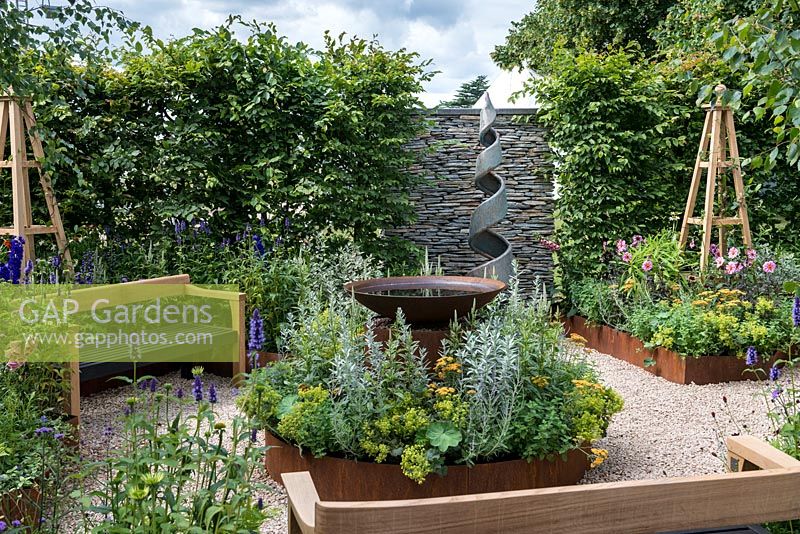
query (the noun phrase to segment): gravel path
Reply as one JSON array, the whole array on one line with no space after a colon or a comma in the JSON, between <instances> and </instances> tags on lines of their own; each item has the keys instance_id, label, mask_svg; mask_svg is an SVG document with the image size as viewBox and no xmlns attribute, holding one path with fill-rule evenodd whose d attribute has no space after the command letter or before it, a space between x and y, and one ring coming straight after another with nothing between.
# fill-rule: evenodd
<instances>
[{"instance_id":1,"label":"gravel path","mask_svg":"<svg viewBox=\"0 0 800 534\"><path fill-rule=\"evenodd\" d=\"M603 383L612 387L623 397L625 404L624 410L615 416L608 430L607 436L596 445L608 449L609 457L601 466L588 472L582 483L588 483L698 475L725 471L725 457L724 438L737 432L765 438L771 433L763 391L765 385L754 381L733 382L700 386L675 384L613 357L586 348L587 358L595 364Z\"/></svg>"},{"instance_id":2,"label":"gravel path","mask_svg":"<svg viewBox=\"0 0 800 534\"><path fill-rule=\"evenodd\" d=\"M615 388L625 400L625 409L614 417L607 436L596 445L609 450L609 458L599 467L588 472L582 483L589 483L705 474L724 471L724 437L741 431L765 438L770 434L761 385L752 381L700 386L674 384L607 355L585 348L587 358L596 365L602 382ZM116 424L131 393L130 387L119 387L82 399L82 437L81 450L84 458L100 458L107 447L100 438L107 423ZM274 509L274 516L263 524L261 533L284 533L286 529L286 501L284 492L267 476L262 467L255 475L270 488L263 496L266 504ZM206 385L214 381L220 399L215 410L225 419L232 418L237 409L234 403L235 390L230 388L228 379L208 375L204 379ZM186 391L191 391L190 381L182 380L177 373L160 377L160 381L183 386ZM65 521L63 532L74 532L74 521Z\"/></svg>"}]
</instances>

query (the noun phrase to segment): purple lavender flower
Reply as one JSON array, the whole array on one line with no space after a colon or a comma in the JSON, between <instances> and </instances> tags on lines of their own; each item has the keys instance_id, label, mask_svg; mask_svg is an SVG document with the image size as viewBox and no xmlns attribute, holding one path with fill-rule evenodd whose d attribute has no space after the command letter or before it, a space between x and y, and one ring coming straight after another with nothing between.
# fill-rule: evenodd
<instances>
[{"instance_id":1,"label":"purple lavender flower","mask_svg":"<svg viewBox=\"0 0 800 534\"><path fill-rule=\"evenodd\" d=\"M3 278L13 284L19 284L22 273L22 262L24 254L24 248L25 240L21 237L15 237L10 240L10 247L6 267L8 271L8 278L4 274Z\"/></svg>"},{"instance_id":2,"label":"purple lavender flower","mask_svg":"<svg viewBox=\"0 0 800 534\"><path fill-rule=\"evenodd\" d=\"M264 504L263 497L259 497L257 501L257 506L259 510L262 510L264 506Z\"/></svg>"},{"instance_id":3,"label":"purple lavender flower","mask_svg":"<svg viewBox=\"0 0 800 534\"><path fill-rule=\"evenodd\" d=\"M257 442L258 436L258 430L257 428L253 428L251 431L251 437L250 435L251 440L253 443Z\"/></svg>"},{"instance_id":4,"label":"purple lavender flower","mask_svg":"<svg viewBox=\"0 0 800 534\"><path fill-rule=\"evenodd\" d=\"M0 520L0 532L6 531L8 527L7 523L4 521Z\"/></svg>"},{"instance_id":5,"label":"purple lavender flower","mask_svg":"<svg viewBox=\"0 0 800 534\"><path fill-rule=\"evenodd\" d=\"M754 365L758 363L758 355L755 347L751 346L747 348L746 357L746 365L750 366Z\"/></svg>"},{"instance_id":6,"label":"purple lavender flower","mask_svg":"<svg viewBox=\"0 0 800 534\"><path fill-rule=\"evenodd\" d=\"M284 220L284 228L287 229L290 227L291 223L290 219L287 215Z\"/></svg>"},{"instance_id":7,"label":"purple lavender flower","mask_svg":"<svg viewBox=\"0 0 800 534\"><path fill-rule=\"evenodd\" d=\"M184 391L182 387L178 387L177 391L176 392L176 396L179 400L184 398Z\"/></svg>"},{"instance_id":8,"label":"purple lavender flower","mask_svg":"<svg viewBox=\"0 0 800 534\"><path fill-rule=\"evenodd\" d=\"M261 351L263 347L265 339L264 334L264 327L263 320L257 307L253 311L250 319L249 330L248 349L252 352Z\"/></svg>"},{"instance_id":9,"label":"purple lavender flower","mask_svg":"<svg viewBox=\"0 0 800 534\"><path fill-rule=\"evenodd\" d=\"M782 390L781 386L777 386L771 393L771 398L773 401L777 399L779 397L782 392Z\"/></svg>"},{"instance_id":10,"label":"purple lavender flower","mask_svg":"<svg viewBox=\"0 0 800 534\"><path fill-rule=\"evenodd\" d=\"M103 431L103 437L108 438L110 438L113 434L113 429L111 425L106 425Z\"/></svg>"},{"instance_id":11,"label":"purple lavender flower","mask_svg":"<svg viewBox=\"0 0 800 534\"><path fill-rule=\"evenodd\" d=\"M143 391L147 389L148 385L148 381L146 380L140 380L138 384L139 389Z\"/></svg>"},{"instance_id":12,"label":"purple lavender flower","mask_svg":"<svg viewBox=\"0 0 800 534\"><path fill-rule=\"evenodd\" d=\"M22 526L22 522L19 520L13 520L11 523L12 527L17 528L21 527Z\"/></svg>"},{"instance_id":13,"label":"purple lavender flower","mask_svg":"<svg viewBox=\"0 0 800 534\"><path fill-rule=\"evenodd\" d=\"M196 402L199 402L203 400L203 386L202 381L200 375L196 375L194 378L193 392Z\"/></svg>"},{"instance_id":14,"label":"purple lavender flower","mask_svg":"<svg viewBox=\"0 0 800 534\"><path fill-rule=\"evenodd\" d=\"M263 241L260 235L254 235L253 238L255 248L256 252L259 257L263 257L266 253Z\"/></svg>"},{"instance_id":15,"label":"purple lavender flower","mask_svg":"<svg viewBox=\"0 0 800 534\"><path fill-rule=\"evenodd\" d=\"M149 388L152 393L155 393L157 389L158 384L158 380L155 378L151 378L149 382Z\"/></svg>"},{"instance_id":16,"label":"purple lavender flower","mask_svg":"<svg viewBox=\"0 0 800 534\"><path fill-rule=\"evenodd\" d=\"M92 284L93 280L95 266L93 254L92 252L86 252L82 257L80 266L75 275L75 282L82 284Z\"/></svg>"},{"instance_id":17,"label":"purple lavender flower","mask_svg":"<svg viewBox=\"0 0 800 534\"><path fill-rule=\"evenodd\" d=\"M54 438L58 440L64 439L65 435L64 433L56 433L55 435L54 433Z\"/></svg>"},{"instance_id":18,"label":"purple lavender flower","mask_svg":"<svg viewBox=\"0 0 800 534\"><path fill-rule=\"evenodd\" d=\"M58 269L61 265L62 261L60 256L57 255L52 257L50 262L53 267Z\"/></svg>"},{"instance_id":19,"label":"purple lavender flower","mask_svg":"<svg viewBox=\"0 0 800 534\"><path fill-rule=\"evenodd\" d=\"M126 417L131 415L133 412L132 408L130 406L126 406L124 410L124 414Z\"/></svg>"},{"instance_id":20,"label":"purple lavender flower","mask_svg":"<svg viewBox=\"0 0 800 534\"><path fill-rule=\"evenodd\" d=\"M800 297L796 297L794 298L792 314L794 328L800 326Z\"/></svg>"},{"instance_id":21,"label":"purple lavender flower","mask_svg":"<svg viewBox=\"0 0 800 534\"><path fill-rule=\"evenodd\" d=\"M779 379L781 375L781 369L775 365L774 365L770 368L769 373L769 378L771 381L775 381Z\"/></svg>"},{"instance_id":22,"label":"purple lavender flower","mask_svg":"<svg viewBox=\"0 0 800 534\"><path fill-rule=\"evenodd\" d=\"M209 402L214 405L217 401L217 394L216 389L213 383L209 386Z\"/></svg>"},{"instance_id":23,"label":"purple lavender flower","mask_svg":"<svg viewBox=\"0 0 800 534\"><path fill-rule=\"evenodd\" d=\"M53 428L44 426L38 428L34 431L36 435L41 435L53 432Z\"/></svg>"}]
</instances>

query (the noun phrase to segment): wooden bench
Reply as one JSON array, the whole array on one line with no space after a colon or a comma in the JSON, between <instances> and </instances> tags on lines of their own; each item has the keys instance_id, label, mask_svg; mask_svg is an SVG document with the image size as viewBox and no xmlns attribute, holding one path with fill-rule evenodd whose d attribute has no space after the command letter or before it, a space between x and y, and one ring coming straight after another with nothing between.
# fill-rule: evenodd
<instances>
[{"instance_id":1,"label":"wooden bench","mask_svg":"<svg viewBox=\"0 0 800 534\"><path fill-rule=\"evenodd\" d=\"M246 371L245 318L245 303L246 295L242 293L208 289L191 285L189 274L178 275L130 282L103 287L74 290L70 297L80 301L90 301L98 296L105 296L110 291L115 291L113 304L133 304L137 297L141 297L143 285L171 285L171 291L166 291L160 288L153 288L155 296L189 296L204 297L229 303L230 308L232 327L201 327L204 333L212 333L217 340L238 344L238 360L232 364L231 374L235 378ZM68 397L68 413L74 417L80 417L80 403L81 381L123 374L132 368L127 348L122 346L114 350L120 353L116 359L112 353L104 354L104 358L112 361L80 363L76 361L70 362L70 393ZM149 360L153 362L153 354L147 354ZM156 351L165 349L156 346L152 349ZM192 351L191 347L187 346L185 351ZM131 295L126 295L132 288Z\"/></svg>"},{"instance_id":2,"label":"wooden bench","mask_svg":"<svg viewBox=\"0 0 800 534\"><path fill-rule=\"evenodd\" d=\"M758 439L748 436L728 437L729 463L732 473L692 477L594 484L402 501L328 502L320 500L309 472L286 473L282 477L288 496L288 526L290 534L392 534L409 533L474 534L504 533L625 534L671 532L689 529L700 529L686 532L764 532L758 527L719 528L800 518L800 462Z\"/></svg>"}]
</instances>

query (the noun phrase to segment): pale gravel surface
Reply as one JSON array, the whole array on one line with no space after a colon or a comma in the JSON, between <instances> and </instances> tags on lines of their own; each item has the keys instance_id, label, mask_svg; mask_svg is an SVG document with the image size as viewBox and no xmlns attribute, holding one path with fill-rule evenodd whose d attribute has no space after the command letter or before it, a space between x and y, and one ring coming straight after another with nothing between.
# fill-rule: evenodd
<instances>
[{"instance_id":1,"label":"pale gravel surface","mask_svg":"<svg viewBox=\"0 0 800 534\"><path fill-rule=\"evenodd\" d=\"M609 428L607 437L598 442L596 446L608 449L609 457L601 466L588 472L582 483L588 483L698 475L725 471L724 437L740 432L767 439L772 432L766 413L766 401L763 395L765 384L752 381L731 382L698 386L675 384L632 365L596 351L586 349L588 359L595 364L603 383L612 387L623 397L625 404L624 410L615 416Z\"/></svg>"},{"instance_id":2,"label":"pale gravel surface","mask_svg":"<svg viewBox=\"0 0 800 534\"><path fill-rule=\"evenodd\" d=\"M723 437L742 430L760 437L768 437L770 430L761 393L764 386L751 381L700 386L674 384L610 356L586 349L586 356L596 366L602 382L618 390L625 402L625 410L616 415L608 430L608 435L596 445L608 449L610 454L605 463L588 473L581 483L589 483L705 474L724 471ZM131 391L130 387L120 387L82 399L82 455L97 459L105 449L101 436L106 424L116 422ZM275 508L275 517L264 523L261 533L284 533L286 529L286 495L261 469L256 476L271 487L263 496L266 504ZM236 412L234 394L227 379L213 376L205 376L206 387L213 380L218 390L217 413L229 420ZM190 392L192 382L179 379L177 372L160 378L161 382L172 382ZM65 524L65 531L74 531L71 524Z\"/></svg>"},{"instance_id":3,"label":"pale gravel surface","mask_svg":"<svg viewBox=\"0 0 800 534\"><path fill-rule=\"evenodd\" d=\"M104 455L108 445L102 433L109 423L116 429L120 426L119 419L124 410L126 399L134 393L132 385L107 390L81 399L81 453L84 459L99 459ZM260 496L264 498L265 506L274 510L274 517L265 522L260 533L286 534L286 500L284 491L270 479L260 464L255 476L257 481L262 482L269 487ZM215 412L220 419L229 421L238 413L234 402L236 390L230 386L230 379L211 375L204 375L203 380L206 392L212 382L217 390L218 401L214 408ZM181 379L178 372L157 377L161 384L172 383L175 387L182 386L185 392L190 395L193 381ZM64 521L60 528L62 532L76 533L75 524L77 518ZM111 447L116 439L112 438Z\"/></svg>"}]
</instances>

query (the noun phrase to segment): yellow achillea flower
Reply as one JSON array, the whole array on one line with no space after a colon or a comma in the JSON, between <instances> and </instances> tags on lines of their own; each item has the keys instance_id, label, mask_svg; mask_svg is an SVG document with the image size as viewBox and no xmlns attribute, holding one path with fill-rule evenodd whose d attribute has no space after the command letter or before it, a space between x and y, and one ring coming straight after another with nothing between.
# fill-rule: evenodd
<instances>
[{"instance_id":1,"label":"yellow achillea flower","mask_svg":"<svg viewBox=\"0 0 800 534\"><path fill-rule=\"evenodd\" d=\"M446 374L450 372L457 373L461 373L461 363L457 362L453 356L442 356L437 361L434 367L434 371L436 372L439 379L444 379Z\"/></svg>"},{"instance_id":2,"label":"yellow achillea flower","mask_svg":"<svg viewBox=\"0 0 800 534\"><path fill-rule=\"evenodd\" d=\"M703 307L708 305L710 303L706 300L702 299L700 299L692 301L692 305L695 306L699 306Z\"/></svg>"},{"instance_id":3,"label":"yellow achillea flower","mask_svg":"<svg viewBox=\"0 0 800 534\"><path fill-rule=\"evenodd\" d=\"M596 448L592 448L591 452L594 457L591 463L590 467L595 468L602 464L608 457L608 452L606 449Z\"/></svg>"},{"instance_id":4,"label":"yellow achillea flower","mask_svg":"<svg viewBox=\"0 0 800 534\"><path fill-rule=\"evenodd\" d=\"M579 334L572 332L569 337L572 341L582 345L588 344L588 340Z\"/></svg>"},{"instance_id":5,"label":"yellow achillea flower","mask_svg":"<svg viewBox=\"0 0 800 534\"><path fill-rule=\"evenodd\" d=\"M549 381L548 377L542 376L535 376L531 378L532 383L537 386L537 387L542 388L546 387L549 383Z\"/></svg>"},{"instance_id":6,"label":"yellow achillea flower","mask_svg":"<svg viewBox=\"0 0 800 534\"><path fill-rule=\"evenodd\" d=\"M572 382L575 386L578 389L586 387L588 388L592 388L600 390L604 389L602 385L597 383L592 382L587 380L580 379L578 380L572 380Z\"/></svg>"},{"instance_id":7,"label":"yellow achillea flower","mask_svg":"<svg viewBox=\"0 0 800 534\"><path fill-rule=\"evenodd\" d=\"M624 283L622 287L622 290L626 292L630 291L634 287L636 283L633 277L627 279Z\"/></svg>"},{"instance_id":8,"label":"yellow achillea flower","mask_svg":"<svg viewBox=\"0 0 800 534\"><path fill-rule=\"evenodd\" d=\"M444 396L455 393L455 389L451 387L444 386L437 389L436 390L436 395L440 396Z\"/></svg>"}]
</instances>

